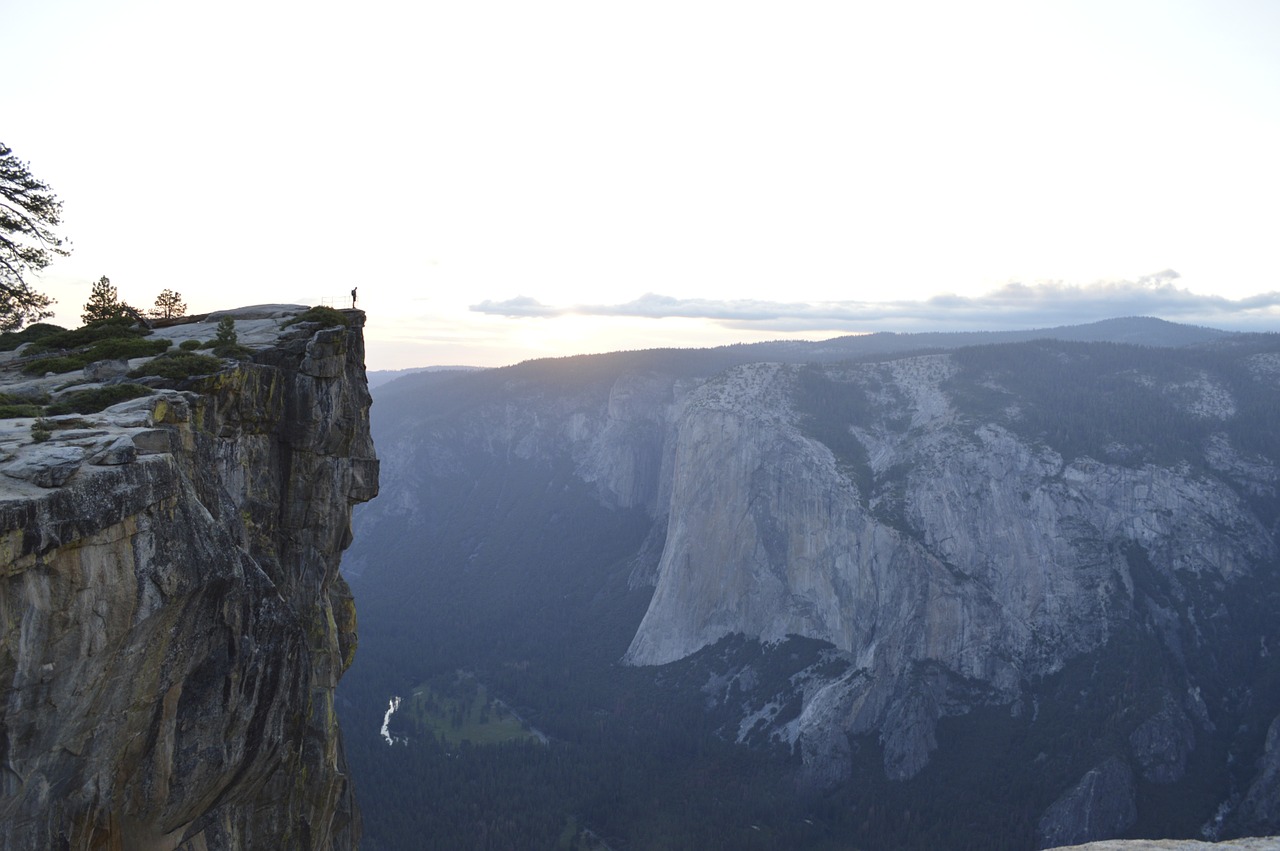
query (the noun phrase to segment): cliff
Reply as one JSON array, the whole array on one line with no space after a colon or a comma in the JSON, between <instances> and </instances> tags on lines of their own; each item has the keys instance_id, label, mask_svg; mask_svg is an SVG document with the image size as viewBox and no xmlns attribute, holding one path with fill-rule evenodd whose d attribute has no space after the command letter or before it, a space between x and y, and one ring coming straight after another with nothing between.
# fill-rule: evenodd
<instances>
[{"instance_id":1,"label":"cliff","mask_svg":"<svg viewBox=\"0 0 1280 851\"><path fill-rule=\"evenodd\" d=\"M687 656L733 632L778 642L792 633L829 641L873 676L840 682L843 722L849 730L885 730L885 764L891 776L909 777L923 767L933 746L932 726L946 711L944 698L918 699L912 667L925 662L988 689L991 701L1013 701L1024 679L1060 670L1067 660L1102 647L1130 617L1140 570L1157 570L1163 583L1227 583L1277 559L1273 531L1230 472L1241 456L1223 431L1212 432L1221 454L1192 468L1133 462L1126 447L1073 457L1017 434L1017 421L966 417L951 397L960 369L951 355L930 355L877 364L809 370L772 365L741 366L692 393L682 406L673 439L675 459L666 543L657 572L655 595L626 657L632 664L661 664ZM806 379L822 393L858 398L858 415L841 424L857 444L837 445L845 459L805 430L812 417L793 403ZM1234 413L1226 388L1205 377L1202 421L1220 423ZM1253 472L1273 488L1277 469L1269 462ZM802 717L795 734L830 721Z\"/></svg>"},{"instance_id":2,"label":"cliff","mask_svg":"<svg viewBox=\"0 0 1280 851\"><path fill-rule=\"evenodd\" d=\"M403 598L414 582L500 625L539 605L566 618L587 616L605 598L639 609L622 661L654 670L654 682L688 684L726 740L781 749L801 760L800 788L882 785L884 800L946 801L975 825L988 818L1040 847L1125 835L1227 836L1276 830L1280 690L1275 613L1280 585L1280 442L1273 424L1280 393L1280 343L1274 335L1241 335L1160 349L1111 343L1040 340L915 353L825 354L823 346L699 352L643 352L532 363L486 373L402 378L380 390L378 438L395 456L384 498L359 516L363 542L350 565ZM543 541L581 536L577 518L607 516L617 529L596 562ZM626 630L619 603L596 621L600 634ZM404 558L407 553L447 552L447 558ZM633 536L635 513L651 522ZM508 608L497 594L518 587ZM405 618L388 599L384 616Z\"/></svg>"},{"instance_id":3,"label":"cliff","mask_svg":"<svg viewBox=\"0 0 1280 851\"><path fill-rule=\"evenodd\" d=\"M334 688L355 653L355 611L337 562L350 541L350 506L376 495L378 469L368 428L369 397L364 379L362 312L343 311L347 325L284 324L302 308L276 308L230 312L252 353L223 363L215 373L180 380L144 379L154 392L91 414L5 421L0 483L0 685L4 711L0 724L0 845L9 849L344 849L357 847L360 829L334 709ZM176 340L213 338L213 317L154 333ZM7 365L9 383L19 383L21 356Z\"/></svg>"}]
</instances>

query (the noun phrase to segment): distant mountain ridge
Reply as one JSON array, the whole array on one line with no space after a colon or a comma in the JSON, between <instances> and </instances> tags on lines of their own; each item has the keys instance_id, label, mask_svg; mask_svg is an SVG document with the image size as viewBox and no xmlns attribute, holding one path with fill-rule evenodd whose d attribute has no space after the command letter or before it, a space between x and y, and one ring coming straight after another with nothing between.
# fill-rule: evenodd
<instances>
[{"instance_id":1,"label":"distant mountain ridge","mask_svg":"<svg viewBox=\"0 0 1280 851\"><path fill-rule=\"evenodd\" d=\"M1085 324L1021 330L944 332L885 332L840 336L821 341L781 340L726 345L707 348L638 350L591 355L572 355L568 358L617 357L646 352L669 352L702 353L708 360L729 362L766 361L793 362L828 361L932 349L948 349L966 346L1021 342L1037 339L1055 339L1073 341L1101 341L1160 347L1179 347L1211 343L1246 333L1175 323L1152 317L1120 317ZM373 370L368 373L371 388L411 375L423 372L472 371L483 367L442 365L393 370ZM540 358L526 363L565 358Z\"/></svg>"},{"instance_id":2,"label":"distant mountain ridge","mask_svg":"<svg viewBox=\"0 0 1280 851\"><path fill-rule=\"evenodd\" d=\"M403 377L423 372L473 371L479 367L461 366L429 366L425 367L404 368L393 370L377 370L368 372L368 386L372 388Z\"/></svg>"},{"instance_id":3,"label":"distant mountain ridge","mask_svg":"<svg viewBox=\"0 0 1280 851\"><path fill-rule=\"evenodd\" d=\"M927 349L949 349L967 346L1023 342L1039 339L1052 339L1083 342L1111 342L1160 347L1178 347L1215 342L1240 333L1199 326L1184 325L1152 317L1120 317L1085 324L1023 330L946 332L880 332L864 335L839 337L817 343L795 342L766 342L747 345L767 352L770 348L793 349L807 360L855 357Z\"/></svg>"}]
</instances>

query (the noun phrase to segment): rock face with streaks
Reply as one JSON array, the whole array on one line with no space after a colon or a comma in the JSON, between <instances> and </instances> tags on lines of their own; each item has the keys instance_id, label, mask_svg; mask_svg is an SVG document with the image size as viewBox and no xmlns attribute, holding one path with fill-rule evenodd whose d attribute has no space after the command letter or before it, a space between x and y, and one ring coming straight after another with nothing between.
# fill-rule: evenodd
<instances>
[{"instance_id":1,"label":"rock face with streaks","mask_svg":"<svg viewBox=\"0 0 1280 851\"><path fill-rule=\"evenodd\" d=\"M1136 816L1136 808L1133 795L1133 779L1130 768L1114 756L1087 772L1084 777L1046 810L1037 827L1037 841L1039 849L1081 843L1118 835L1134 823Z\"/></svg>"},{"instance_id":2,"label":"rock face with streaks","mask_svg":"<svg viewBox=\"0 0 1280 851\"><path fill-rule=\"evenodd\" d=\"M954 356L941 354L849 367L799 368L767 363L740 366L688 394L675 425L670 508L655 593L626 658L631 664L662 664L683 658L733 632L776 643L793 634L828 640L867 674L831 684L838 692L809 703L814 728L827 727L836 715L849 732L880 731L889 776L910 778L929 761L936 721L954 711L939 675L984 688L986 701L1013 702L1027 678L1055 672L1069 659L1100 649L1132 619L1135 601L1151 607L1165 627L1176 614L1141 597L1147 570L1177 584L1179 577L1224 584L1276 559L1274 532L1235 481L1204 464L1199 470L1124 460L1125 446L1099 447L1101 458L1064 453L1018 435L1019 413L978 421L958 408L951 395L964 388ZM1150 780L1169 783L1178 778L1195 735L1176 704L1134 731L1133 746ZM796 406L797 392L855 399L840 439L815 440L816 416ZM1209 401L1199 419L1228 418L1234 411ZM802 719L791 735L825 737ZM1260 474L1273 490L1276 467Z\"/></svg>"},{"instance_id":3,"label":"rock face with streaks","mask_svg":"<svg viewBox=\"0 0 1280 851\"><path fill-rule=\"evenodd\" d=\"M347 326L283 325L299 308L230 314L262 334L241 336L255 351L214 371L94 414L49 418L47 440L31 441L30 421L6 422L0 474L0 784L0 844L9 849L344 849L357 847L360 831L334 708L334 688L355 651L355 610L337 562L350 541L350 507L377 494L378 469L368 428L369 397L364 378L362 312L346 311Z\"/></svg>"}]
</instances>

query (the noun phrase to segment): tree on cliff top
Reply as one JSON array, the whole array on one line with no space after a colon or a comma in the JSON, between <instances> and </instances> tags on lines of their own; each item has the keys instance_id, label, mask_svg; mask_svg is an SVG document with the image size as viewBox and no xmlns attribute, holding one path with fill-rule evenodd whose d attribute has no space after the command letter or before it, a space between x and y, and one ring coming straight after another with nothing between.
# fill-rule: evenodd
<instances>
[{"instance_id":1,"label":"tree on cliff top","mask_svg":"<svg viewBox=\"0 0 1280 851\"><path fill-rule=\"evenodd\" d=\"M110 282L109 278L105 275L92 284L90 296L83 309L82 320L86 325L96 321L116 318L128 315L132 312L124 303L119 300L117 289Z\"/></svg>"},{"instance_id":2,"label":"tree on cliff top","mask_svg":"<svg viewBox=\"0 0 1280 851\"><path fill-rule=\"evenodd\" d=\"M154 307L149 314L154 318L166 319L185 315L187 306L181 299L180 293L166 288L156 298Z\"/></svg>"},{"instance_id":3,"label":"tree on cliff top","mask_svg":"<svg viewBox=\"0 0 1280 851\"><path fill-rule=\"evenodd\" d=\"M18 330L24 325L53 315L48 308L53 299L33 289L24 278L29 273L39 272L52 263L56 256L70 254L52 228L60 224L61 203L47 185L32 175L26 163L18 159L9 147L0 142L0 331Z\"/></svg>"}]
</instances>

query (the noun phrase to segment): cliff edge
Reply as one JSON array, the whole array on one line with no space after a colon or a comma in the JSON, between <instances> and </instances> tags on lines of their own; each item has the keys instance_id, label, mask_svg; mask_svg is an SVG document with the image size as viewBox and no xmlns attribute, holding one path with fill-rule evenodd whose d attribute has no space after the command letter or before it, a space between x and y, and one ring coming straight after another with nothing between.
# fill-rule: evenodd
<instances>
[{"instance_id":1,"label":"cliff edge","mask_svg":"<svg viewBox=\"0 0 1280 851\"><path fill-rule=\"evenodd\" d=\"M211 373L178 379L141 378L150 393L94 414L0 421L0 846L9 849L346 849L358 846L360 827L334 708L334 687L355 653L355 612L348 587L337 571L341 554L349 544L351 506L376 496L378 467L369 430L361 311L329 312L347 323L294 322L302 307L273 306L229 312L249 347ZM175 341L212 337L216 315L151 334ZM123 381L124 361L84 367L85 378ZM18 357L2 365L7 383L21 382Z\"/></svg>"}]
</instances>

